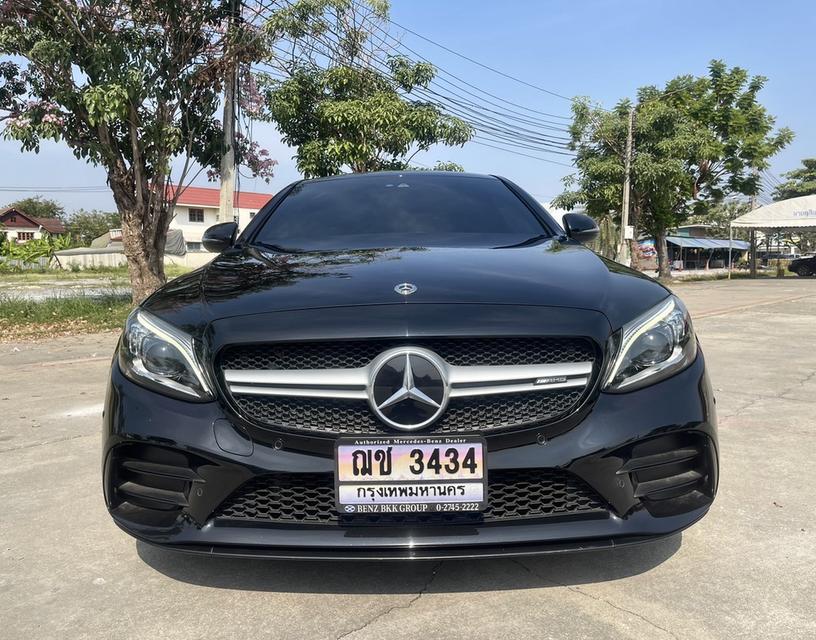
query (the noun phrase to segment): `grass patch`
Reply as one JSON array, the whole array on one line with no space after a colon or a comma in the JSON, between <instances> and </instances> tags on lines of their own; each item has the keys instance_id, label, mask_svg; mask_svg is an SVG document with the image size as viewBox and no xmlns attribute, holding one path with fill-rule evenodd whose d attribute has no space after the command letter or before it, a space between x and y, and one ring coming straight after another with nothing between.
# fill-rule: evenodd
<instances>
[{"instance_id":1,"label":"grass patch","mask_svg":"<svg viewBox=\"0 0 816 640\"><path fill-rule=\"evenodd\" d=\"M109 330L117 330L121 328L132 307L130 296L111 295L91 296L85 295L37 300L31 300L9 297L0 297L0 342L9 342L74 335Z\"/></svg>"},{"instance_id":2,"label":"grass patch","mask_svg":"<svg viewBox=\"0 0 816 640\"><path fill-rule=\"evenodd\" d=\"M727 280L729 275L726 273L703 274L667 279L660 279L660 281L666 284L674 284L692 282L700 282L720 280ZM756 276L752 276L748 271L734 271L731 275L731 280L749 279L753 278L758 279L776 279L780 278L775 271L771 270L757 271ZM785 272L783 278L793 277L799 277L791 272Z\"/></svg>"},{"instance_id":3,"label":"grass patch","mask_svg":"<svg viewBox=\"0 0 816 640\"><path fill-rule=\"evenodd\" d=\"M93 267L80 270L54 269L12 270L0 270L0 282L27 284L36 284L40 282L51 281L98 280L106 282L129 283L129 275L126 267ZM168 263L165 267L165 272L168 280L175 278L192 270L188 267Z\"/></svg>"}]
</instances>

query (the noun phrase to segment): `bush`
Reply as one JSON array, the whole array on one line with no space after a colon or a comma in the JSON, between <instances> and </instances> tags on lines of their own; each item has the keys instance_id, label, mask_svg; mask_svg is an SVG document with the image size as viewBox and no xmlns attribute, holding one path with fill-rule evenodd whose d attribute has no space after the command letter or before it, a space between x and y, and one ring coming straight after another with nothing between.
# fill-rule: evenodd
<instances>
[{"instance_id":1,"label":"bush","mask_svg":"<svg viewBox=\"0 0 816 640\"><path fill-rule=\"evenodd\" d=\"M53 256L54 252L70 247L70 239L66 237L53 237L47 234L38 239L30 240L24 243L20 244L13 242L5 242L0 248L3 256L10 260L16 260L26 264L37 264L41 258Z\"/></svg>"}]
</instances>

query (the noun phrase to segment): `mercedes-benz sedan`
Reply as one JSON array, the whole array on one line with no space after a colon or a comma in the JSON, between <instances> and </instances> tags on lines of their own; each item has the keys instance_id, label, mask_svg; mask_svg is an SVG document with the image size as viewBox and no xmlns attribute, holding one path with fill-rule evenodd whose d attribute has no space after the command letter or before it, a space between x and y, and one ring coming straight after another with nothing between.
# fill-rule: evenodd
<instances>
[{"instance_id":1,"label":"mercedes-benz sedan","mask_svg":"<svg viewBox=\"0 0 816 640\"><path fill-rule=\"evenodd\" d=\"M128 319L112 367L104 417L104 487L108 510L119 527L141 540L181 551L263 557L334 558L434 558L520 554L616 546L669 535L693 524L708 511L717 489L718 459L714 402L702 355L685 305L661 284L592 252L582 244L598 234L593 220L579 214L566 214L561 227L530 195L503 178L462 174L405 172L366 174L297 182L275 196L239 236L231 221L207 230L204 245L220 254L208 265L167 284L138 307Z\"/></svg>"}]
</instances>

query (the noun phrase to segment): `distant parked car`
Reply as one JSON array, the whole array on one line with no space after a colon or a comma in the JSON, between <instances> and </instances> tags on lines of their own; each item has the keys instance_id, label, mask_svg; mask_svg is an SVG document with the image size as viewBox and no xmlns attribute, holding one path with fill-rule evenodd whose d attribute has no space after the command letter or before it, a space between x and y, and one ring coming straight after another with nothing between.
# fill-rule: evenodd
<instances>
[{"instance_id":1,"label":"distant parked car","mask_svg":"<svg viewBox=\"0 0 816 640\"><path fill-rule=\"evenodd\" d=\"M788 270L801 276L811 276L816 274L816 255L811 255L809 256L805 256L791 261L788 267Z\"/></svg>"}]
</instances>

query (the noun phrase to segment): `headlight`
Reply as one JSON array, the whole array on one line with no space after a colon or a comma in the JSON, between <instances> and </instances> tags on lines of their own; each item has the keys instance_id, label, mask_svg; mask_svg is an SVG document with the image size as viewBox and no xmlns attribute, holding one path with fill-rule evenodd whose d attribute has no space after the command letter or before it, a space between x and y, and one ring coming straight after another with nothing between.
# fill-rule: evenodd
<instances>
[{"instance_id":1,"label":"headlight","mask_svg":"<svg viewBox=\"0 0 816 640\"><path fill-rule=\"evenodd\" d=\"M623 327L616 338L619 345L605 379L604 390L614 392L629 391L655 383L678 372L692 363L696 357L697 345L689 314L680 300L674 296L670 297Z\"/></svg>"},{"instance_id":2,"label":"headlight","mask_svg":"<svg viewBox=\"0 0 816 640\"><path fill-rule=\"evenodd\" d=\"M149 387L161 393L188 400L211 400L213 396L207 374L199 363L194 350L192 337L143 310L137 309L130 314L120 343L119 364L123 373L135 382Z\"/></svg>"}]
</instances>

